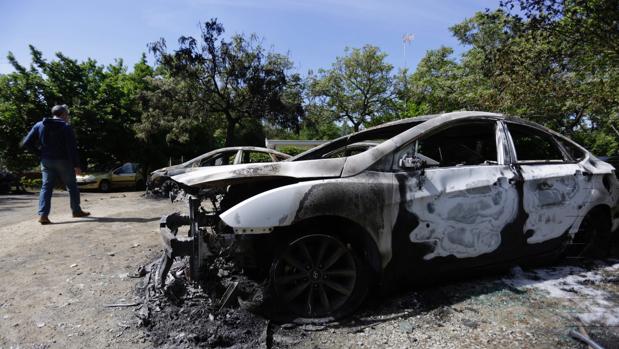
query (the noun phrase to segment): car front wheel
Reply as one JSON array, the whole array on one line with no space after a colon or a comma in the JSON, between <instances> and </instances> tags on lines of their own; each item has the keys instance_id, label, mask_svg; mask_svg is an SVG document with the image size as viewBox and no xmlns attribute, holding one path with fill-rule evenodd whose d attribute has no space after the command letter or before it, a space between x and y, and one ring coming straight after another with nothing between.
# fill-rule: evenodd
<instances>
[{"instance_id":1,"label":"car front wheel","mask_svg":"<svg viewBox=\"0 0 619 349\"><path fill-rule=\"evenodd\" d=\"M110 183L110 182L106 180L102 180L99 185L99 189L100 191L105 193L109 192L111 188Z\"/></svg>"},{"instance_id":2,"label":"car front wheel","mask_svg":"<svg viewBox=\"0 0 619 349\"><path fill-rule=\"evenodd\" d=\"M346 244L341 240L333 236L320 234L312 234L303 236L289 243L282 253L274 262L271 269L271 286L277 301L291 312L304 318L338 318L346 315L355 310L361 303L367 292L367 273L361 260L350 244Z\"/></svg>"}]
</instances>

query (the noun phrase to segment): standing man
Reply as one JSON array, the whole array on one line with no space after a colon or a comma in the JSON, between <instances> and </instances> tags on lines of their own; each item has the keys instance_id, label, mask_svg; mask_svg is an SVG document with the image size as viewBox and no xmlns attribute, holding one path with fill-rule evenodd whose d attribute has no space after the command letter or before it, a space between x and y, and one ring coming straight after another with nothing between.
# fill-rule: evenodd
<instances>
[{"instance_id":1,"label":"standing man","mask_svg":"<svg viewBox=\"0 0 619 349\"><path fill-rule=\"evenodd\" d=\"M74 217L84 217L91 214L82 210L80 206L80 194L76 182L76 174L81 174L74 131L69 124L69 111L67 105L57 105L52 108L52 117L47 117L35 124L23 141L21 145L41 156L42 187L40 192L38 214L40 224L51 224L48 217L51 207L51 198L56 180L60 178L65 185L69 193L71 210Z\"/></svg>"}]
</instances>

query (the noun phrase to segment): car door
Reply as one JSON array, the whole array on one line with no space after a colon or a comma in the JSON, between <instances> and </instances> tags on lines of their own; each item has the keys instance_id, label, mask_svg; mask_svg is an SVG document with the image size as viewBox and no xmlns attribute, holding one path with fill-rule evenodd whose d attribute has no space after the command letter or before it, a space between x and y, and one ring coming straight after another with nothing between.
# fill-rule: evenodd
<instances>
[{"instance_id":1,"label":"car door","mask_svg":"<svg viewBox=\"0 0 619 349\"><path fill-rule=\"evenodd\" d=\"M116 169L112 173L112 186L116 188L123 188L130 187L135 185L136 179L136 173L133 164L129 163L125 163L124 165Z\"/></svg>"},{"instance_id":2,"label":"car door","mask_svg":"<svg viewBox=\"0 0 619 349\"><path fill-rule=\"evenodd\" d=\"M396 177L400 187L401 199L400 209L393 233L394 256L399 253L394 250L405 248L400 254L399 263L404 263L403 259L421 258L425 267L438 266L443 271L495 263L496 261L510 259L522 252L514 241L519 239L512 223L517 219L519 197L515 182L516 174L509 165L507 144L504 131L499 122L492 120L478 120L458 123L423 136L397 151L394 156ZM420 169L409 170L399 159L404 160L412 157L424 162ZM426 270L430 273L431 268L416 268ZM411 244L416 247L406 249Z\"/></svg>"},{"instance_id":3,"label":"car door","mask_svg":"<svg viewBox=\"0 0 619 349\"><path fill-rule=\"evenodd\" d=\"M526 125L512 122L506 122L507 127L515 154L515 164L523 179L523 207L527 217L523 229L530 250L536 250L534 245L553 240L565 234L571 229L575 229L582 214L581 210L587 202L590 185L590 175L577 161L571 161L551 135L543 130Z\"/></svg>"}]
</instances>

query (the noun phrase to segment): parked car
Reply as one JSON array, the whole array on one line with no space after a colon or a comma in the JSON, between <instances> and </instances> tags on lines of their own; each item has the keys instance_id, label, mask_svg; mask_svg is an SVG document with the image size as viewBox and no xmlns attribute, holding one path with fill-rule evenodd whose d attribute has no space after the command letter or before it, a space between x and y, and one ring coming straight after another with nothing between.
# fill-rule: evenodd
<instances>
[{"instance_id":1,"label":"parked car","mask_svg":"<svg viewBox=\"0 0 619 349\"><path fill-rule=\"evenodd\" d=\"M617 208L619 193L612 167L569 139L540 125L514 117L484 112L457 112L395 121L337 139L283 162L202 168L171 178L193 195L189 203L190 216L172 215L162 218L161 231L165 247L158 280L166 275L172 258L185 255L190 256L190 274L195 279L202 279L213 252L226 241L234 241L239 261L255 278L268 278L269 290L285 310L304 318L336 318L349 313L359 306L372 285L411 285L472 271L489 270L553 260L563 255L576 256L605 252L619 223ZM333 151L356 143L369 141L379 144L353 156L330 157ZM201 209L201 201L208 199L209 188L226 188L219 204L208 210ZM189 225L189 237L176 234L183 225Z\"/></svg>"},{"instance_id":2,"label":"parked car","mask_svg":"<svg viewBox=\"0 0 619 349\"><path fill-rule=\"evenodd\" d=\"M143 189L145 182L140 170L140 165L136 163L126 163L121 166L110 171L100 172L85 173L79 176L76 176L77 184L80 189L95 189L104 192L117 189Z\"/></svg>"},{"instance_id":3,"label":"parked car","mask_svg":"<svg viewBox=\"0 0 619 349\"><path fill-rule=\"evenodd\" d=\"M25 191L22 185L18 176L8 171L0 170L0 194L8 194L13 186L17 192L21 192Z\"/></svg>"},{"instance_id":4,"label":"parked car","mask_svg":"<svg viewBox=\"0 0 619 349\"><path fill-rule=\"evenodd\" d=\"M259 147L243 146L235 147L221 148L204 154L180 164L166 167L153 171L149 176L146 187L150 190L154 190L158 189L166 193L170 190L174 182L169 179L173 176L181 174L199 167L228 165L245 163L274 162L281 161L290 158L290 155L275 150Z\"/></svg>"}]
</instances>

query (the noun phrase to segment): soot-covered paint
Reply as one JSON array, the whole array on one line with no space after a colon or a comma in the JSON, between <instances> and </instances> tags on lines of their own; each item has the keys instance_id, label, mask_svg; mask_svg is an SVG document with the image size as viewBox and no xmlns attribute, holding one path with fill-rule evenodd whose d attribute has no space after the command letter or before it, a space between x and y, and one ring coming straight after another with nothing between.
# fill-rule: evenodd
<instances>
[{"instance_id":1,"label":"soot-covered paint","mask_svg":"<svg viewBox=\"0 0 619 349\"><path fill-rule=\"evenodd\" d=\"M501 232L505 226L513 221L517 214L518 194L514 185L509 182L514 174L509 174L510 179L504 175L510 171L504 166L473 167L434 169L426 170L421 188L417 177L411 176L406 183L406 210L418 216L419 224L409 234L410 241L414 243L423 243L433 246L433 250L424 256L425 260L440 256L453 255L460 258L473 257L494 251L501 243Z\"/></svg>"},{"instance_id":2,"label":"soot-covered paint","mask_svg":"<svg viewBox=\"0 0 619 349\"><path fill-rule=\"evenodd\" d=\"M576 234L584 216L594 207L600 205L615 206L617 198L617 184L615 178L610 178L611 183L607 189L604 185L604 176L609 174L612 170L609 165L588 155L586 160L572 164L547 164L525 165L519 166L524 180L524 208L529 217L526 222L524 229L532 235L526 241L531 244L540 243L558 237L567 231L572 235Z\"/></svg>"},{"instance_id":3,"label":"soot-covered paint","mask_svg":"<svg viewBox=\"0 0 619 349\"><path fill-rule=\"evenodd\" d=\"M388 263L391 257L391 233L397 214L397 188L394 182L393 174L369 171L354 177L303 182L271 190L248 199L220 215L221 219L228 225L237 230L241 228L247 231L257 228L288 226L312 218L324 216L341 217L357 224L370 234L378 249L381 254L383 266Z\"/></svg>"}]
</instances>

